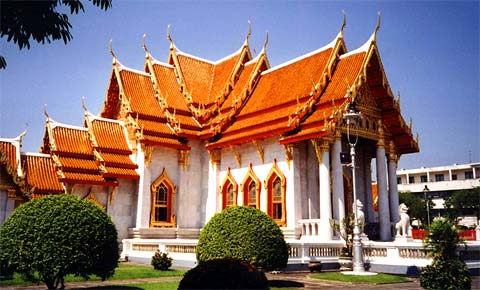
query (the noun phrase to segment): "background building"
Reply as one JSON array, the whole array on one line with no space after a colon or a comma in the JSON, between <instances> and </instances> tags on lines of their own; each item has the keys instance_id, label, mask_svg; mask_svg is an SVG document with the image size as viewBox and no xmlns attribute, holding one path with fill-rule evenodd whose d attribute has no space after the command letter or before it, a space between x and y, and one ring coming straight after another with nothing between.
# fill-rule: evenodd
<instances>
[{"instance_id":1,"label":"background building","mask_svg":"<svg viewBox=\"0 0 480 290\"><path fill-rule=\"evenodd\" d=\"M432 198L434 205L431 213L431 217L437 217L445 214L445 207L444 203L447 198L451 197L455 191L470 189L480 186L480 163L471 163L467 164L456 164L447 166L431 167L424 167L413 169L401 169L397 171L397 182L399 191L409 191L424 198L425 185L427 187L426 196ZM477 218L473 216L465 216L459 223L468 226L479 223Z\"/></svg>"}]
</instances>

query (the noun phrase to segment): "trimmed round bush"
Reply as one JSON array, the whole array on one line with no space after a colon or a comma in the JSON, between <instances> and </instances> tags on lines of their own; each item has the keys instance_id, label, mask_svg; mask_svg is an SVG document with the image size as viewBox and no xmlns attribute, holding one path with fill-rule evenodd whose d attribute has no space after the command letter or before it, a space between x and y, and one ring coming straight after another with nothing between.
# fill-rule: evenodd
<instances>
[{"instance_id":1,"label":"trimmed round bush","mask_svg":"<svg viewBox=\"0 0 480 290\"><path fill-rule=\"evenodd\" d=\"M31 281L43 281L50 289L56 289L66 275L72 274L86 278L93 274L105 279L111 276L118 264L119 252L116 228L107 213L92 203L70 194L50 195L43 198L29 201L17 208L0 229L0 260L7 264L9 269L22 274Z\"/></svg>"},{"instance_id":2,"label":"trimmed round bush","mask_svg":"<svg viewBox=\"0 0 480 290\"><path fill-rule=\"evenodd\" d=\"M165 271L169 269L172 265L173 258L169 257L167 253L163 253L159 251L158 249L152 257L151 262L151 264L155 270Z\"/></svg>"},{"instance_id":3,"label":"trimmed round bush","mask_svg":"<svg viewBox=\"0 0 480 290\"><path fill-rule=\"evenodd\" d=\"M261 211L251 207L241 206L228 208L214 215L201 231L196 249L196 256L199 263L213 259L234 258L242 260L268 271L281 269L286 267L288 260L288 254L289 248L284 239L283 233L279 227L271 218Z\"/></svg>"},{"instance_id":4,"label":"trimmed round bush","mask_svg":"<svg viewBox=\"0 0 480 290\"><path fill-rule=\"evenodd\" d=\"M268 281L264 273L259 271L252 265L244 261L236 259L219 259L217 260L211 260L203 262L186 272L178 287L179 290L188 289L269 289L268 285Z\"/></svg>"}]
</instances>

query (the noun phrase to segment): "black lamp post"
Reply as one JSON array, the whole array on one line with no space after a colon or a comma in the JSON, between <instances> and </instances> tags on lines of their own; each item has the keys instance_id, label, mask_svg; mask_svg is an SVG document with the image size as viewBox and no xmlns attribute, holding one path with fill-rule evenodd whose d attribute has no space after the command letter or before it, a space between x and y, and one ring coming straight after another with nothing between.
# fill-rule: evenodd
<instances>
[{"instance_id":1,"label":"black lamp post","mask_svg":"<svg viewBox=\"0 0 480 290\"><path fill-rule=\"evenodd\" d=\"M426 205L427 217L428 226L430 227L430 222L429 205L429 200L427 199L427 195L430 190L429 189L427 185L426 184L423 190L424 196L424 200Z\"/></svg>"},{"instance_id":2,"label":"black lamp post","mask_svg":"<svg viewBox=\"0 0 480 290\"><path fill-rule=\"evenodd\" d=\"M363 259L363 247L361 242L359 222L358 219L357 198L356 189L355 157L355 147L358 141L358 132L356 132L353 142L350 137L350 126L357 126L357 123L362 120L361 114L357 108L355 100L353 99L348 108L348 111L342 116L346 120L347 126L347 140L350 147L350 151L351 161L350 165L352 169L354 209L354 219L353 242L353 272L365 272L364 264Z\"/></svg>"}]
</instances>

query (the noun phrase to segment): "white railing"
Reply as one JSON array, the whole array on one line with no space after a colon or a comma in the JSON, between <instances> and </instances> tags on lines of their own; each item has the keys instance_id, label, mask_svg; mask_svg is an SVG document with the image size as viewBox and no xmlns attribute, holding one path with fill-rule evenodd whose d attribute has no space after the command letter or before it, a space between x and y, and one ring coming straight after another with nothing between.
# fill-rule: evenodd
<instances>
[{"instance_id":1,"label":"white railing","mask_svg":"<svg viewBox=\"0 0 480 290\"><path fill-rule=\"evenodd\" d=\"M387 266L389 270L411 267L423 267L429 264L431 260L421 241L414 240L412 241L385 242L363 241L363 250L365 263L372 265L376 271L384 271L382 267ZM143 262L149 262L155 251L159 250L163 252L167 252L174 260L174 265L188 267L193 267L196 261L195 252L197 240L185 239L140 239L127 239L123 240L123 245L122 258L127 258L132 260L136 259ZM341 250L345 243L341 240L323 241L288 239L287 242L290 247L288 263L294 265L302 264L304 265L312 261L319 261L334 264L338 262L338 258ZM466 247L460 246L458 250L459 254L464 260L469 268L480 268L480 242L468 242ZM308 227L316 223L304 223ZM313 230L309 233L316 233Z\"/></svg>"},{"instance_id":2,"label":"white railing","mask_svg":"<svg viewBox=\"0 0 480 290\"><path fill-rule=\"evenodd\" d=\"M301 233L303 238L314 237L318 237L319 235L320 223L321 219L302 219L304 220L299 220L298 222L301 228Z\"/></svg>"}]
</instances>

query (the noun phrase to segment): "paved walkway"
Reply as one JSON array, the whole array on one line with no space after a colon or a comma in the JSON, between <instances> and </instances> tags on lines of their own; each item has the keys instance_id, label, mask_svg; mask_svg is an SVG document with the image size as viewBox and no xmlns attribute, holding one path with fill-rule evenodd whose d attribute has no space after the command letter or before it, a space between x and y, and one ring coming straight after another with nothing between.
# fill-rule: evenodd
<instances>
[{"instance_id":1,"label":"paved walkway","mask_svg":"<svg viewBox=\"0 0 480 290\"><path fill-rule=\"evenodd\" d=\"M321 280L309 278L309 273L303 272L288 272L290 273L271 274L267 274L267 278L271 281L272 286L277 286L310 289L319 289L338 290L342 289L373 290L377 289L388 290L421 290L418 278L412 278L410 282L401 283L383 284L379 285L362 283L348 283L332 281ZM124 285L138 283L167 282L180 281L181 277L166 277L162 278L153 278L122 280L108 280L103 282L99 281L87 281L66 283L66 289L74 290L87 289L91 287L115 285ZM43 285L37 286L14 286L0 287L1 290L43 290L47 288ZM480 290L480 277L473 277L472 288Z\"/></svg>"}]
</instances>

